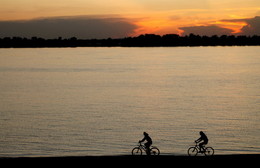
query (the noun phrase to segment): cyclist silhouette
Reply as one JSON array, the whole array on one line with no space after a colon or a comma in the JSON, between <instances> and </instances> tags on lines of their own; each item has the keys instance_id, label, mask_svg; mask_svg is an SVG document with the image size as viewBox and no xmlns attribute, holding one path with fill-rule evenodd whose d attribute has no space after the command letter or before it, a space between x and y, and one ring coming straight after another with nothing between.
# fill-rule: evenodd
<instances>
[{"instance_id":1,"label":"cyclist silhouette","mask_svg":"<svg viewBox=\"0 0 260 168\"><path fill-rule=\"evenodd\" d=\"M199 143L199 142L203 141L203 142L199 144L200 150L199 152L201 153L203 148L203 152L205 150L203 146L207 144L208 143L208 139L204 132L201 131L199 132L201 137L196 140L195 143Z\"/></svg>"},{"instance_id":2,"label":"cyclist silhouette","mask_svg":"<svg viewBox=\"0 0 260 168\"><path fill-rule=\"evenodd\" d=\"M138 142L140 143L146 141L148 141L143 145L146 147L146 151L147 155L150 155L150 147L152 144L152 140L148 133L144 132L143 131L144 138Z\"/></svg>"}]
</instances>

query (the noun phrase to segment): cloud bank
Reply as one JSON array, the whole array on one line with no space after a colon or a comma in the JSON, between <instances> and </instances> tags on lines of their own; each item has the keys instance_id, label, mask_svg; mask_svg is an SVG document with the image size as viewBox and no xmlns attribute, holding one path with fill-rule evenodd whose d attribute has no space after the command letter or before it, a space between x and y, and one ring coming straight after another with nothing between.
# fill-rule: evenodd
<instances>
[{"instance_id":1,"label":"cloud bank","mask_svg":"<svg viewBox=\"0 0 260 168\"><path fill-rule=\"evenodd\" d=\"M253 18L243 19L237 19L225 20L221 20L221 22L226 23L231 23L242 22L246 23L246 25L242 27L238 33L234 33L232 29L226 28L224 28L218 25L214 25L200 26L182 27L178 28L183 31L182 35L188 35L191 33L199 35L204 35L209 36L216 35L220 36L221 35L246 35L251 36L256 35L260 35L260 16L257 16Z\"/></svg>"},{"instance_id":2,"label":"cloud bank","mask_svg":"<svg viewBox=\"0 0 260 168\"><path fill-rule=\"evenodd\" d=\"M132 23L126 19L122 18L117 18L109 17L111 18L99 17L86 17L81 16L77 17L64 17L46 18L38 19L23 21L0 21L0 37L12 37L17 36L30 38L34 36L45 38L54 38L61 37L66 38L75 37L85 39L92 39L115 38L125 37L133 34L137 26Z\"/></svg>"},{"instance_id":3,"label":"cloud bank","mask_svg":"<svg viewBox=\"0 0 260 168\"><path fill-rule=\"evenodd\" d=\"M42 18L30 20L22 21L0 21L0 38L7 37L24 37L28 38L35 37L41 37L46 39L53 38L59 38L57 37L68 38L75 37L79 39L103 39L111 37L112 38L123 38L129 36L136 36L138 31L139 30L145 28L141 25L135 24L136 20L123 18L116 16L112 15L110 16L84 16L66 17L62 17ZM255 18L240 19L220 20L222 25L218 24L214 24L201 26L179 27L182 32L181 36L182 35L188 35L192 33L198 35L204 35L208 36L217 35L219 36L224 35L260 35L260 16L253 17ZM234 32L234 29L228 28L224 25L232 25L232 23L239 25L243 21L242 27L239 31ZM175 25L172 25L172 29ZM149 33L148 31L143 33Z\"/></svg>"}]
</instances>

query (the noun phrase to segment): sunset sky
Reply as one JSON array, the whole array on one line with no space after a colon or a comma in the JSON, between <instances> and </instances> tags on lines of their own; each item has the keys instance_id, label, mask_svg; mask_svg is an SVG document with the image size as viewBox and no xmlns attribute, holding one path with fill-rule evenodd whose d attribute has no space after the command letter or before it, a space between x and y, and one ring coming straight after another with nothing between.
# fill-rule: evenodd
<instances>
[{"instance_id":1,"label":"sunset sky","mask_svg":"<svg viewBox=\"0 0 260 168\"><path fill-rule=\"evenodd\" d=\"M160 35L167 34L176 34L183 35L191 33L203 35L224 34L232 34L237 35L241 34L250 35L260 35L260 16L260 0L45 0L41 1L37 0L0 0L0 37L11 36L41 36L45 37L62 36L78 36L84 38L101 38L114 37L137 36L141 34L151 33Z\"/></svg>"}]
</instances>

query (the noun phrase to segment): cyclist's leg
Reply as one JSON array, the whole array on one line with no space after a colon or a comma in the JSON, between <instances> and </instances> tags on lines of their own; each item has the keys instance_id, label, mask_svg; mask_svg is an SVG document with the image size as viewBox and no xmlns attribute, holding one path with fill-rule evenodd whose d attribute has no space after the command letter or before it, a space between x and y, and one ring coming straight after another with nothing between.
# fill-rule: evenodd
<instances>
[{"instance_id":1,"label":"cyclist's leg","mask_svg":"<svg viewBox=\"0 0 260 168\"><path fill-rule=\"evenodd\" d=\"M202 151L203 142L199 144L199 153L203 152Z\"/></svg>"},{"instance_id":2,"label":"cyclist's leg","mask_svg":"<svg viewBox=\"0 0 260 168\"><path fill-rule=\"evenodd\" d=\"M146 148L146 154L149 155L150 155L150 148L151 144L147 142L147 143L144 144Z\"/></svg>"},{"instance_id":3,"label":"cyclist's leg","mask_svg":"<svg viewBox=\"0 0 260 168\"><path fill-rule=\"evenodd\" d=\"M199 144L200 150L199 152L204 152L205 150L205 145L208 143L205 142L203 142Z\"/></svg>"}]
</instances>

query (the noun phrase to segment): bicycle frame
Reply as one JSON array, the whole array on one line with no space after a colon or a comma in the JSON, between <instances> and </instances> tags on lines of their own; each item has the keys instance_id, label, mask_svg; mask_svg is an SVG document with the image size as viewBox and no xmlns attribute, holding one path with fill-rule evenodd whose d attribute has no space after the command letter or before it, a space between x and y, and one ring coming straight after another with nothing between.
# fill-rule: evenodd
<instances>
[{"instance_id":1,"label":"bicycle frame","mask_svg":"<svg viewBox=\"0 0 260 168\"><path fill-rule=\"evenodd\" d=\"M139 141L139 146L138 147L143 150L146 151L146 147L140 142ZM151 145L151 147L152 147L152 146Z\"/></svg>"},{"instance_id":2,"label":"bicycle frame","mask_svg":"<svg viewBox=\"0 0 260 168\"><path fill-rule=\"evenodd\" d=\"M197 142L194 147L199 151L200 151L200 148ZM205 145L202 146L203 151L200 152L204 153L205 151Z\"/></svg>"},{"instance_id":3,"label":"bicycle frame","mask_svg":"<svg viewBox=\"0 0 260 168\"><path fill-rule=\"evenodd\" d=\"M132 155L142 155L142 151L143 151L148 155L159 155L160 153L160 151L157 147L153 146L152 146L148 149L146 149L145 145L143 145L140 141L139 144L136 148L135 146L132 151ZM150 150L149 152L146 150Z\"/></svg>"},{"instance_id":4,"label":"bicycle frame","mask_svg":"<svg viewBox=\"0 0 260 168\"><path fill-rule=\"evenodd\" d=\"M214 149L211 147L207 147L204 145L203 145L201 150L200 151L200 147L196 141L195 144L196 142L195 146L190 147L188 150L188 155L191 156L195 156L199 153L201 153L205 155L206 156L210 156L214 155Z\"/></svg>"}]
</instances>

